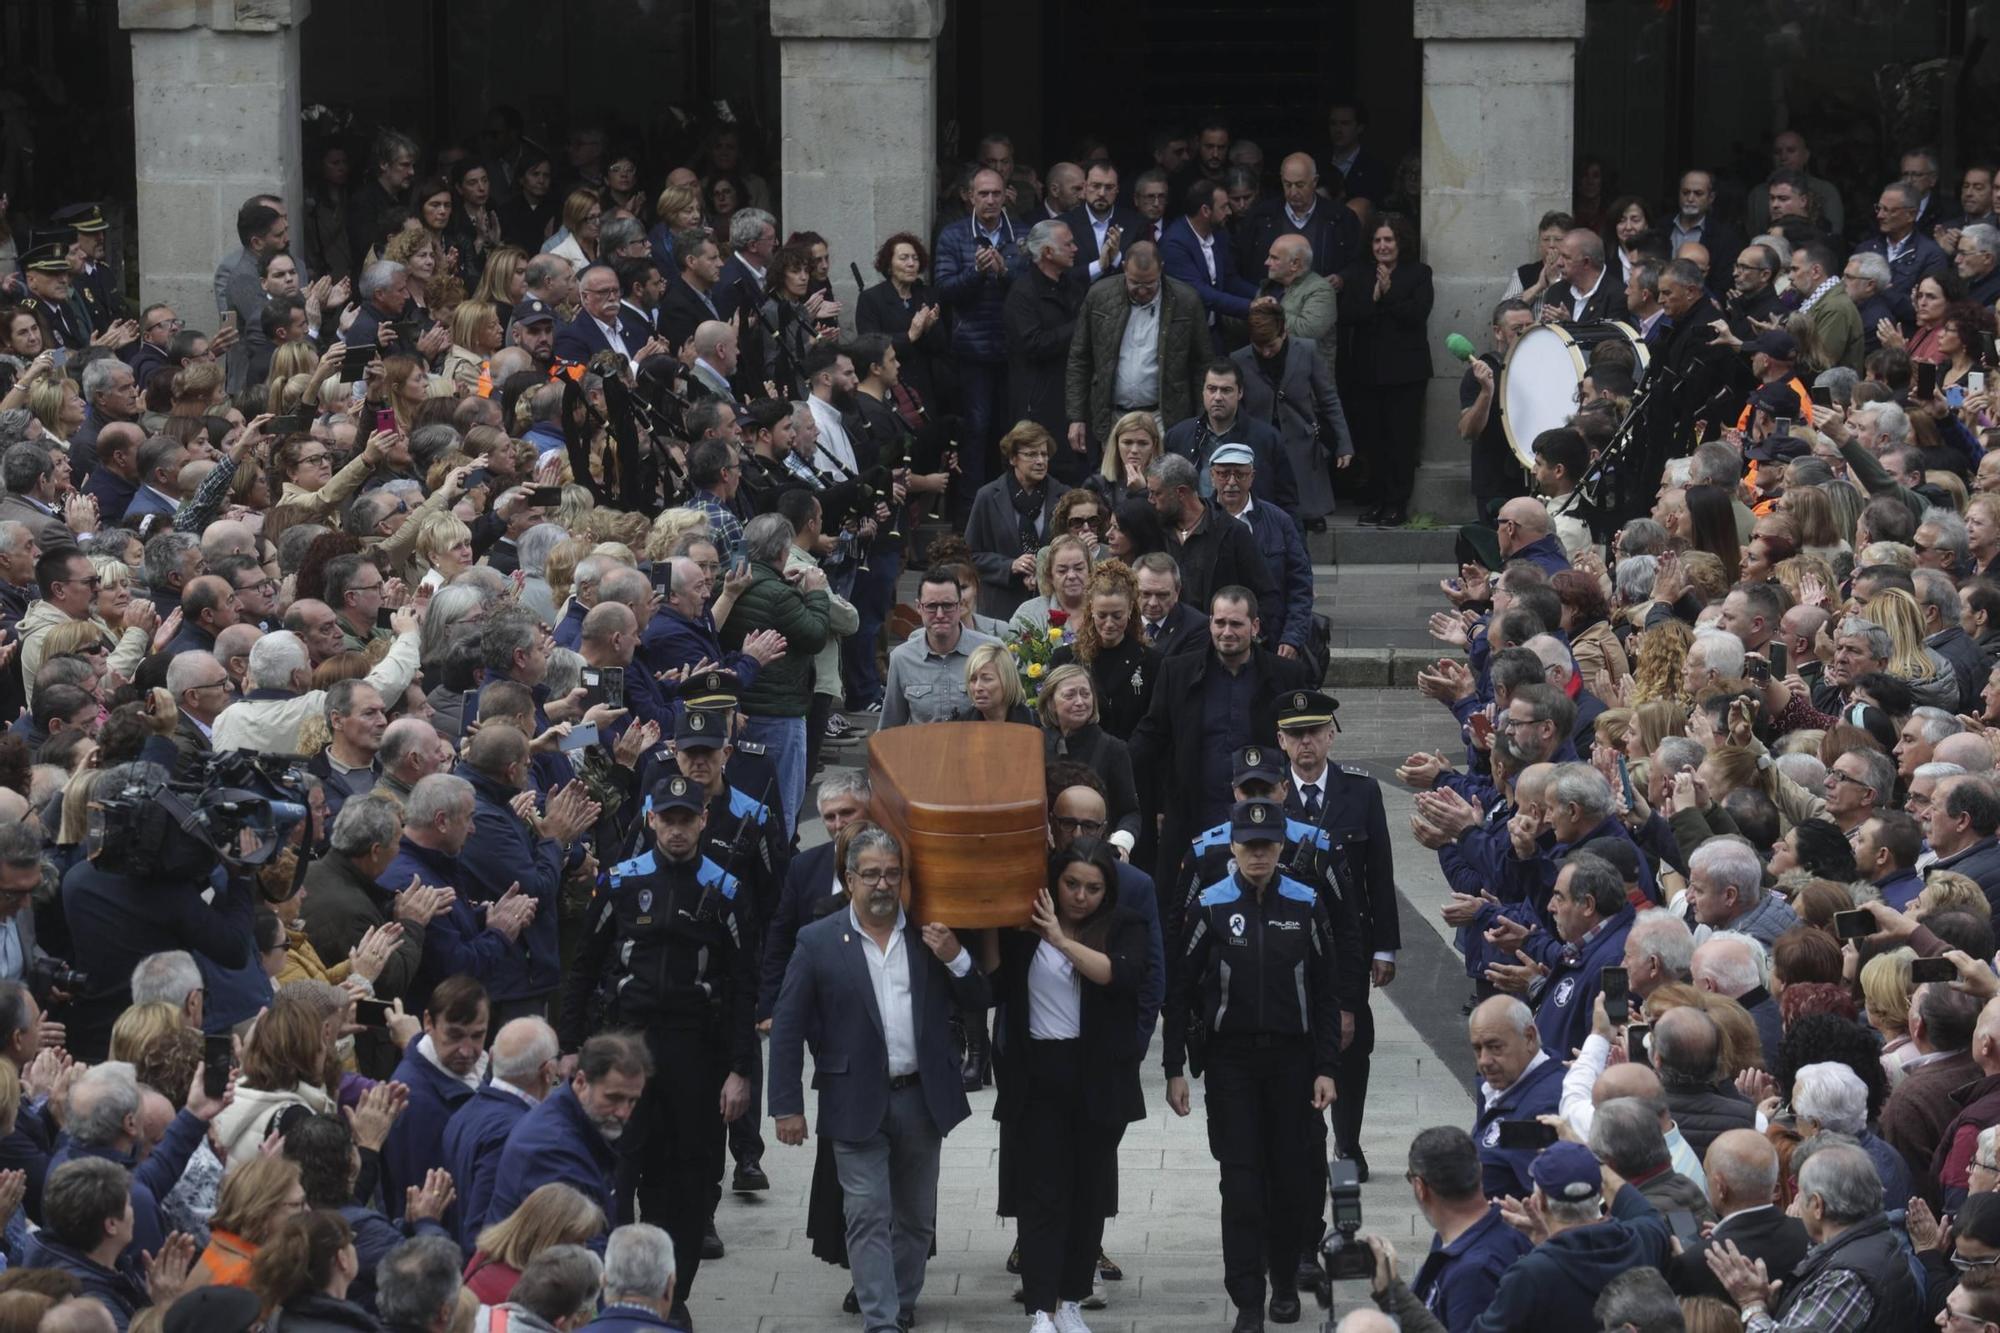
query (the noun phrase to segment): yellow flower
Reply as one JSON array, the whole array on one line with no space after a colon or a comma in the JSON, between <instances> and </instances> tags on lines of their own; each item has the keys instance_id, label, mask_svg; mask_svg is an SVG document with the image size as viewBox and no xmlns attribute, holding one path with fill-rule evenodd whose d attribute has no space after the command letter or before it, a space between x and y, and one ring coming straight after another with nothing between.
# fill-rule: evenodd
<instances>
[{"instance_id":1,"label":"yellow flower","mask_svg":"<svg viewBox=\"0 0 2000 1333\"><path fill-rule=\"evenodd\" d=\"M1059 643L1063 637L1063 628L1060 626L1050 626L1047 631L1047 638L1052 643Z\"/></svg>"},{"instance_id":2,"label":"yellow flower","mask_svg":"<svg viewBox=\"0 0 2000 1333\"><path fill-rule=\"evenodd\" d=\"M1045 673L1045 668L1042 663L1036 662L1030 664L1026 670L1026 674L1032 679L1038 679Z\"/></svg>"}]
</instances>

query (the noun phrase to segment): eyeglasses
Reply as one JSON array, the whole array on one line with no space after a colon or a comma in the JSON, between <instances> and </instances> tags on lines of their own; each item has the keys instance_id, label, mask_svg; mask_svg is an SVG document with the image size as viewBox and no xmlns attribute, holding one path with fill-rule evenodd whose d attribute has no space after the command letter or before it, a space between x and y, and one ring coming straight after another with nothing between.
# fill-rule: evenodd
<instances>
[{"instance_id":1,"label":"eyeglasses","mask_svg":"<svg viewBox=\"0 0 2000 1333\"><path fill-rule=\"evenodd\" d=\"M919 610L928 615L941 615L949 613L954 613L960 610L960 604L956 602L924 602L919 604Z\"/></svg>"},{"instance_id":2,"label":"eyeglasses","mask_svg":"<svg viewBox=\"0 0 2000 1333\"><path fill-rule=\"evenodd\" d=\"M86 577L57 580L51 580L52 583L78 584L89 587L94 591L100 589L102 585L102 577L94 574Z\"/></svg>"},{"instance_id":3,"label":"eyeglasses","mask_svg":"<svg viewBox=\"0 0 2000 1333\"><path fill-rule=\"evenodd\" d=\"M1975 1269L1985 1269L1994 1267L2000 1260L2000 1253L1980 1259L1973 1259L1954 1253L1950 1262L1958 1272L1969 1272ZM1958 1316L1966 1318L1970 1316Z\"/></svg>"},{"instance_id":4,"label":"eyeglasses","mask_svg":"<svg viewBox=\"0 0 2000 1333\"><path fill-rule=\"evenodd\" d=\"M1872 790L1872 785L1841 770L1835 768L1828 771L1828 780L1848 783L1866 789Z\"/></svg>"},{"instance_id":5,"label":"eyeglasses","mask_svg":"<svg viewBox=\"0 0 2000 1333\"><path fill-rule=\"evenodd\" d=\"M312 464L327 463L330 456L324 452L320 453L300 456L296 461L299 466Z\"/></svg>"},{"instance_id":6,"label":"eyeglasses","mask_svg":"<svg viewBox=\"0 0 2000 1333\"><path fill-rule=\"evenodd\" d=\"M1097 836L1107 827L1107 821L1057 816L1052 821L1058 830L1069 834Z\"/></svg>"},{"instance_id":7,"label":"eyeglasses","mask_svg":"<svg viewBox=\"0 0 2000 1333\"><path fill-rule=\"evenodd\" d=\"M1068 525L1070 531L1095 530L1102 521L1100 515L1072 515L1069 520Z\"/></svg>"},{"instance_id":8,"label":"eyeglasses","mask_svg":"<svg viewBox=\"0 0 2000 1333\"><path fill-rule=\"evenodd\" d=\"M1993 1173L2000 1174L2000 1163L1991 1162L1981 1158L1976 1157L1970 1165Z\"/></svg>"},{"instance_id":9,"label":"eyeglasses","mask_svg":"<svg viewBox=\"0 0 2000 1333\"><path fill-rule=\"evenodd\" d=\"M236 589L239 593L245 591L274 591L278 586L278 580L267 576L260 580L245 584L238 585Z\"/></svg>"},{"instance_id":10,"label":"eyeglasses","mask_svg":"<svg viewBox=\"0 0 2000 1333\"><path fill-rule=\"evenodd\" d=\"M885 869L869 869L850 872L854 879L864 885L873 886L881 884L898 885L904 876L901 867L892 867Z\"/></svg>"},{"instance_id":11,"label":"eyeglasses","mask_svg":"<svg viewBox=\"0 0 2000 1333\"><path fill-rule=\"evenodd\" d=\"M175 330L181 330L185 325L185 321L179 318L172 318L168 319L157 320L146 326L145 331L149 332L161 328L169 328Z\"/></svg>"},{"instance_id":12,"label":"eyeglasses","mask_svg":"<svg viewBox=\"0 0 2000 1333\"><path fill-rule=\"evenodd\" d=\"M1539 717L1528 719L1518 719L1508 715L1497 720L1496 725L1503 729L1515 729L1538 725L1550 719Z\"/></svg>"}]
</instances>

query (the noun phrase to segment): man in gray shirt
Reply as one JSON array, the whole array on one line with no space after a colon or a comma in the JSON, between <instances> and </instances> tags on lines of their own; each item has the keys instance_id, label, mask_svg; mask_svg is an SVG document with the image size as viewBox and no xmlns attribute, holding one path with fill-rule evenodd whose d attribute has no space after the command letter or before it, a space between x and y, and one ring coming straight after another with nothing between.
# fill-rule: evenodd
<instances>
[{"instance_id":1,"label":"man in gray shirt","mask_svg":"<svg viewBox=\"0 0 2000 1333\"><path fill-rule=\"evenodd\" d=\"M954 572L944 566L927 570L919 586L918 605L924 626L922 634L892 649L878 730L908 723L943 722L970 705L965 687L966 662L973 649L996 640L963 626L960 592Z\"/></svg>"}]
</instances>

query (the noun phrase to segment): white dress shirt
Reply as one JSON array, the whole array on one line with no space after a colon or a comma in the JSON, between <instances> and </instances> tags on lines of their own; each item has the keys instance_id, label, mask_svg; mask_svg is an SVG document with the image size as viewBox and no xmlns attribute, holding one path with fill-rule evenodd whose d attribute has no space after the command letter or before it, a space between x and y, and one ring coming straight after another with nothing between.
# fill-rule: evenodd
<instances>
[{"instance_id":1,"label":"white dress shirt","mask_svg":"<svg viewBox=\"0 0 2000 1333\"><path fill-rule=\"evenodd\" d=\"M1029 1036L1039 1040L1065 1040L1080 1037L1082 980L1069 958L1047 940L1042 940L1030 960L1028 978Z\"/></svg>"},{"instance_id":2,"label":"white dress shirt","mask_svg":"<svg viewBox=\"0 0 2000 1333\"><path fill-rule=\"evenodd\" d=\"M1601 270L1597 282L1586 292L1577 293L1572 286L1572 316L1574 321L1582 321L1587 302L1598 292L1607 274Z\"/></svg>"},{"instance_id":3,"label":"white dress shirt","mask_svg":"<svg viewBox=\"0 0 2000 1333\"><path fill-rule=\"evenodd\" d=\"M916 1073L919 1065L911 984L911 962L906 942L907 915L900 911L887 948L881 945L862 927L855 908L849 907L850 924L860 937L882 1023L890 1078ZM953 976L964 976L971 969L970 953L963 948L948 966Z\"/></svg>"},{"instance_id":4,"label":"white dress shirt","mask_svg":"<svg viewBox=\"0 0 2000 1333\"><path fill-rule=\"evenodd\" d=\"M606 339L608 347L625 361L635 375L638 368L636 359L628 347L616 322L607 323L591 315L592 319Z\"/></svg>"},{"instance_id":5,"label":"white dress shirt","mask_svg":"<svg viewBox=\"0 0 2000 1333\"><path fill-rule=\"evenodd\" d=\"M815 395L809 395L806 400L818 426L817 452L836 460L846 471L838 473L843 477L854 475L858 470L856 455L839 412L831 403ZM828 471L839 472L830 467Z\"/></svg>"},{"instance_id":6,"label":"white dress shirt","mask_svg":"<svg viewBox=\"0 0 2000 1333\"><path fill-rule=\"evenodd\" d=\"M1085 205L1084 215L1094 235L1098 257L1090 262L1087 269L1089 277L1093 280L1103 275L1105 268L1102 256L1108 231L1115 217L1115 209L1100 219Z\"/></svg>"}]
</instances>

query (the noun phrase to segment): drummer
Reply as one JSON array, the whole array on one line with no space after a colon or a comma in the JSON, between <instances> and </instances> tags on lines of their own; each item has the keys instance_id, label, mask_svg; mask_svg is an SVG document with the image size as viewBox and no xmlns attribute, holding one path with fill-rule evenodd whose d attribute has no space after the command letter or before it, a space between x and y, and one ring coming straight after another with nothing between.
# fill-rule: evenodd
<instances>
[{"instance_id":1,"label":"drummer","mask_svg":"<svg viewBox=\"0 0 2000 1333\"><path fill-rule=\"evenodd\" d=\"M1499 406L1499 376L1515 343L1534 326L1534 317L1527 304L1517 299L1505 299L1493 308L1490 351L1472 360L1459 384L1460 412L1457 425L1459 435L1471 444L1471 484L1475 500L1477 521L1490 526L1502 503L1526 491L1520 463L1508 441Z\"/></svg>"}]
</instances>

